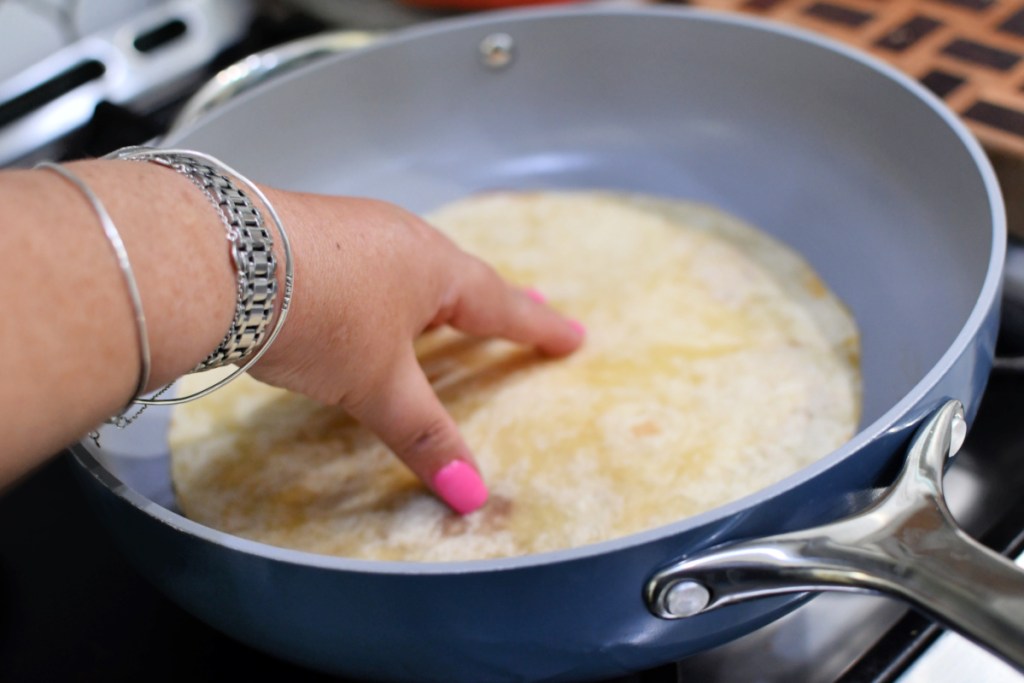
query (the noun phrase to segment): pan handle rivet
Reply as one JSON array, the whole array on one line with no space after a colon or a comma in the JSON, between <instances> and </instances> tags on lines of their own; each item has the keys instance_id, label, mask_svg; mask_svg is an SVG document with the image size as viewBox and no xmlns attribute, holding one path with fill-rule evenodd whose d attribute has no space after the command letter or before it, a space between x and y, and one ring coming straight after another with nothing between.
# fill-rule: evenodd
<instances>
[{"instance_id":1,"label":"pan handle rivet","mask_svg":"<svg viewBox=\"0 0 1024 683\"><path fill-rule=\"evenodd\" d=\"M489 68L497 70L506 68L510 65L513 59L514 42L511 36L505 33L494 33L485 37L479 45L479 51L483 64Z\"/></svg>"},{"instance_id":2,"label":"pan handle rivet","mask_svg":"<svg viewBox=\"0 0 1024 683\"><path fill-rule=\"evenodd\" d=\"M675 583L665 591L664 604L666 611L674 617L688 617L700 613L710 602L710 591L703 585L695 581L688 580Z\"/></svg>"}]
</instances>

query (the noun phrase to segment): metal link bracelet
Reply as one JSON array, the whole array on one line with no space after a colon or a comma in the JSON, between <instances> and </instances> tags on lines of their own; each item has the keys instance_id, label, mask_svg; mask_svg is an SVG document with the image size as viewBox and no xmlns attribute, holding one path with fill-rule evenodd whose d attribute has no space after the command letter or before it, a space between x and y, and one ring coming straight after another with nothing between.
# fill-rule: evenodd
<instances>
[{"instance_id":1,"label":"metal link bracelet","mask_svg":"<svg viewBox=\"0 0 1024 683\"><path fill-rule=\"evenodd\" d=\"M226 234L231 246L231 258L237 273L237 294L235 314L232 323L223 340L213 352L192 371L200 371L215 368L245 359L259 344L273 314L277 288L275 259L273 253L273 239L264 224L262 215L249 198L227 177L210 164L201 162L192 154L169 153L157 150L131 149L113 153L120 159L148 161L169 167L185 176L204 193L218 211L226 228Z\"/></svg>"},{"instance_id":2,"label":"metal link bracelet","mask_svg":"<svg viewBox=\"0 0 1024 683\"><path fill-rule=\"evenodd\" d=\"M291 246L279 216L257 186L222 162L206 154L189 150L128 147L110 153L106 158L157 163L181 173L204 192L219 213L231 245L231 257L237 271L237 297L234 319L224 339L213 352L191 372L199 372L232 363L242 363L236 370L211 386L183 397L169 398L135 398L135 402L144 405L171 405L184 403L209 394L236 378L259 360L276 338L287 316L293 287L293 267ZM263 222L262 214L245 193L236 186L233 178L259 200L270 217L280 238L285 262L284 290L279 311L268 334L267 328L274 317L274 303L277 291L276 264L273 253L273 239Z\"/></svg>"}]
</instances>

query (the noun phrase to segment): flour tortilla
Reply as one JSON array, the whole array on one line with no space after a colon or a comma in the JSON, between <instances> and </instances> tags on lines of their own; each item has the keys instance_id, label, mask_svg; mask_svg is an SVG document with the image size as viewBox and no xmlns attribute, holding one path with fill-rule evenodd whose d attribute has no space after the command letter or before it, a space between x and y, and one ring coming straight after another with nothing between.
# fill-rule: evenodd
<instances>
[{"instance_id":1,"label":"flour tortilla","mask_svg":"<svg viewBox=\"0 0 1024 683\"><path fill-rule=\"evenodd\" d=\"M698 203L596 192L490 193L458 201L427 217L465 249L482 257L513 282L541 290L555 307L584 322L589 332L584 347L566 359L552 360L506 342L471 339L448 330L433 331L417 343L421 363L470 445L490 487L491 499L483 509L462 519L433 497L376 438L340 411L244 377L205 399L176 408L170 435L173 477L180 506L190 518L223 531L275 545L332 555L389 560L444 561L520 555L578 546L646 530L713 508L776 482L833 450L853 435L860 413L859 339L853 318L807 264L792 250L730 215Z\"/></svg>"}]
</instances>

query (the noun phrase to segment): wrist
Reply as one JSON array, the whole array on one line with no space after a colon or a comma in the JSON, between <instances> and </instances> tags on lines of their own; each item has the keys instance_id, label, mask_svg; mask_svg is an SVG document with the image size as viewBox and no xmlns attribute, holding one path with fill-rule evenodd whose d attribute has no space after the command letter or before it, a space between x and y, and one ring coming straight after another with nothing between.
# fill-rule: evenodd
<instances>
[{"instance_id":1,"label":"wrist","mask_svg":"<svg viewBox=\"0 0 1024 683\"><path fill-rule=\"evenodd\" d=\"M212 392L231 381L258 361L276 339L287 317L293 278L292 254L287 233L278 215L259 187L220 161L203 153L189 150L128 147L109 154L106 158L154 164L173 171L201 191L219 217L230 246L230 255L236 276L236 297L234 314L227 332L216 348L190 371L200 372L230 364L237 365L235 370L199 391L171 398L160 398L162 391L147 399L137 398L135 402L143 405L174 404L194 400ZM278 289L276 276L277 264L273 247L276 234L283 257L283 290L279 309L275 310ZM144 320L139 321L140 334L145 330Z\"/></svg>"},{"instance_id":2,"label":"wrist","mask_svg":"<svg viewBox=\"0 0 1024 683\"><path fill-rule=\"evenodd\" d=\"M286 253L285 241L275 233L272 249L276 263L275 278L278 295L270 327L274 327L287 301L287 324L282 325L278 334L272 339L266 334L252 351L262 355L252 369L256 370L270 364L291 346L295 329L300 325L296 319L302 315L300 306L300 314L296 314L296 299L293 295L294 284L298 277L293 271L297 270L296 262L303 261L304 267L309 258L301 259ZM287 239L291 250L301 249L305 242L302 215L302 203L297 193L257 185L265 200L258 204L268 223L272 223L269 213L273 211L287 231ZM292 264L292 283L287 283L289 260ZM263 349L272 342L272 348Z\"/></svg>"}]
</instances>

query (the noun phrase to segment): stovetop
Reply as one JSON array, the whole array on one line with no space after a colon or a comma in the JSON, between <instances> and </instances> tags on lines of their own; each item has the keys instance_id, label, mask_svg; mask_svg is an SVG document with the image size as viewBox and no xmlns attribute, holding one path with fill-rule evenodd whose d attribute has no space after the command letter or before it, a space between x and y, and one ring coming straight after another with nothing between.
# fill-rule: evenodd
<instances>
[{"instance_id":1,"label":"stovetop","mask_svg":"<svg viewBox=\"0 0 1024 683\"><path fill-rule=\"evenodd\" d=\"M127 564L113 545L73 479L71 458L59 456L0 495L0 682L73 681L202 680L263 675L299 682L338 680L267 656L220 634L170 602ZM669 683L679 681L842 682L1024 681L1024 677L973 646L946 634L926 619L887 598L846 594L821 595L783 619L746 637L678 662L612 681L616 683ZM1017 403L1024 392L1024 371L1008 364L994 372L967 442L945 479L951 508L967 531L987 544L1015 557L1024 545L1024 426ZM100 154L122 145L142 143L164 130L188 93L183 91L151 108L102 102L87 126L61 141L57 155L67 158ZM242 39L203 68L206 74L242 55L349 20L356 6L364 9L386 5L382 0L333 3L335 14L349 8L341 19L319 11L258 14ZM1011 243L1000 353L1024 353L1024 244ZM416 18L391 8L372 16L381 26ZM313 0L301 5L324 5Z\"/></svg>"}]
</instances>

